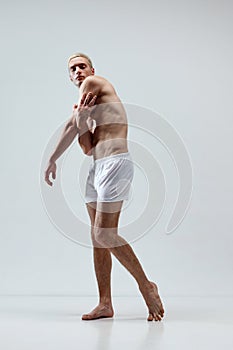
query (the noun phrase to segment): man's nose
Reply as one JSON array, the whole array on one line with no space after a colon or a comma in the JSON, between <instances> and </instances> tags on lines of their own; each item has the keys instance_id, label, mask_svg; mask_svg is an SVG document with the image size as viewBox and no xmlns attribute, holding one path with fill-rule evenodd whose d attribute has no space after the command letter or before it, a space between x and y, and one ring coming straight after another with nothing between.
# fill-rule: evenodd
<instances>
[{"instance_id":1,"label":"man's nose","mask_svg":"<svg viewBox=\"0 0 233 350\"><path fill-rule=\"evenodd\" d=\"M81 69L78 67L76 67L76 69L75 73L78 75L80 75Z\"/></svg>"}]
</instances>

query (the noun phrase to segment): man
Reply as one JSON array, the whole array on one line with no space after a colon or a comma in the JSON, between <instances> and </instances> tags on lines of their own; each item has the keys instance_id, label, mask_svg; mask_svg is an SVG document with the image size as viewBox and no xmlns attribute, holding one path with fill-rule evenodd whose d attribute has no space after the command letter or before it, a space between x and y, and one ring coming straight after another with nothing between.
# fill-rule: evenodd
<instances>
[{"instance_id":1,"label":"man","mask_svg":"<svg viewBox=\"0 0 233 350\"><path fill-rule=\"evenodd\" d=\"M48 166L45 172L45 180L51 187L50 173L55 180L56 176L56 161L69 146L77 135L79 144L86 155L93 156L93 164L90 169L86 185L86 205L90 218L95 270L99 291L99 305L89 313L82 316L82 320L91 320L106 317L112 317L114 313L111 298L111 284L110 279L112 262L111 255L112 253L131 274L137 282L140 291L148 308L148 321L160 321L165 314L156 284L148 280L141 265L131 247L123 238L118 235L118 223L123 201L128 198L129 190L133 175L133 166L127 146L127 117L123 106L112 85L104 78L96 75L90 58L84 54L78 53L69 58L68 64L70 80L80 89L80 96L79 103L73 106L73 114L67 123L56 148L49 160Z\"/></svg>"}]
</instances>

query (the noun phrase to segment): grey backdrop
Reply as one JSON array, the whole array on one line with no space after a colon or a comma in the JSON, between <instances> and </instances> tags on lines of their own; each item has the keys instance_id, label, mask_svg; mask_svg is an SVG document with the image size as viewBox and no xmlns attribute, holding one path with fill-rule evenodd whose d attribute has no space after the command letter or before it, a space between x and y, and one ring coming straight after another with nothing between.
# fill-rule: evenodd
<instances>
[{"instance_id":1,"label":"grey backdrop","mask_svg":"<svg viewBox=\"0 0 233 350\"><path fill-rule=\"evenodd\" d=\"M67 73L67 57L77 51L87 52L92 58L98 75L102 75L112 82L123 101L155 110L166 118L181 135L190 154L193 167L193 196L189 211L182 223L172 235L165 235L164 228L170 215L177 189L176 173L166 152L158 151L159 144L148 144L152 151L160 154L159 160L163 166L168 188L165 210L158 223L149 233L133 245L149 277L158 282L162 295L228 295L233 293L232 274L233 255L232 220L232 174L233 170L232 159L232 98L233 76L232 70L233 52L233 5L230 0L188 1L89 1L15 1L1 4L1 130L1 217L0 262L0 294L55 294L92 295L97 293L93 270L91 249L75 244L60 234L48 219L41 202L39 182L40 164L46 144L58 126L70 116L72 106L77 100L77 91L69 81ZM113 295L138 295L135 283L114 258L113 273ZM83 162L84 156L77 147L71 149L72 161Z\"/></svg>"}]
</instances>

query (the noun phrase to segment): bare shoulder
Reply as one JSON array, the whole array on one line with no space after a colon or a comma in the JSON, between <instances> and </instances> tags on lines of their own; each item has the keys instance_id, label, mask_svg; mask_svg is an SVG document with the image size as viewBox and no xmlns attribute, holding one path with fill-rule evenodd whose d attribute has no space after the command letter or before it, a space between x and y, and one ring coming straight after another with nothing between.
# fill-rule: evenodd
<instances>
[{"instance_id":1,"label":"bare shoulder","mask_svg":"<svg viewBox=\"0 0 233 350\"><path fill-rule=\"evenodd\" d=\"M92 76L88 76L85 80L84 83L87 85L92 86L96 86L96 85L100 86L111 85L110 82L106 79L104 77L95 75L90 75Z\"/></svg>"},{"instance_id":2,"label":"bare shoulder","mask_svg":"<svg viewBox=\"0 0 233 350\"><path fill-rule=\"evenodd\" d=\"M100 95L98 96L105 94L103 95L110 93L115 93L115 91L112 84L106 79L100 76L92 75L90 76L88 76L84 81L81 86L81 89L82 93L88 92L90 91L94 93L92 94Z\"/></svg>"}]
</instances>

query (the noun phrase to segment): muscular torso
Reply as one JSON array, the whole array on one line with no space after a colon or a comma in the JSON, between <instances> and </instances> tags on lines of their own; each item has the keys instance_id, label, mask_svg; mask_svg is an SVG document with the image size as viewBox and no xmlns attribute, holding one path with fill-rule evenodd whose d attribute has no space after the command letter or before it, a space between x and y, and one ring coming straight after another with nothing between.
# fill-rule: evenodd
<instances>
[{"instance_id":1,"label":"muscular torso","mask_svg":"<svg viewBox=\"0 0 233 350\"><path fill-rule=\"evenodd\" d=\"M95 127L92 136L92 143L93 147L92 152L94 159L98 159L115 154L124 153L128 151L127 144L127 118L125 110L123 106L112 85L108 81L101 77L95 77L96 81L100 84L100 90L95 104L96 106L92 112L91 116L94 121Z\"/></svg>"}]
</instances>

